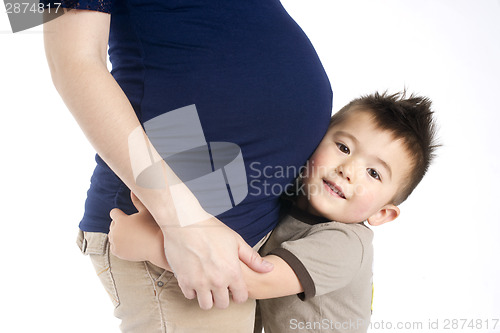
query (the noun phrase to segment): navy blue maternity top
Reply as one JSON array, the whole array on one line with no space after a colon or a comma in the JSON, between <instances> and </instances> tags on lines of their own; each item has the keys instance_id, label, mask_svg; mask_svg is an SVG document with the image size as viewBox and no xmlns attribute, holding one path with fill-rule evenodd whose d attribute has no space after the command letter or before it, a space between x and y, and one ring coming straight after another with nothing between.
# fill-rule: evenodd
<instances>
[{"instance_id":1,"label":"navy blue maternity top","mask_svg":"<svg viewBox=\"0 0 500 333\"><path fill-rule=\"evenodd\" d=\"M95 10L111 14L109 53L113 76L126 94L142 123L168 111L195 104L207 142L231 142L240 146L245 165L249 185L247 197L234 208L217 217L239 234L252 246L277 224L279 215L279 194L294 178L318 144L326 131L331 113L332 93L328 78L314 49L306 35L287 13L278 0L81 0L77 1L63 1L63 7ZM108 232L110 222L109 211L116 206L128 213L136 212L129 198L129 190L111 170L100 157L96 156L97 165L93 174L80 227L83 231Z\"/></svg>"}]
</instances>

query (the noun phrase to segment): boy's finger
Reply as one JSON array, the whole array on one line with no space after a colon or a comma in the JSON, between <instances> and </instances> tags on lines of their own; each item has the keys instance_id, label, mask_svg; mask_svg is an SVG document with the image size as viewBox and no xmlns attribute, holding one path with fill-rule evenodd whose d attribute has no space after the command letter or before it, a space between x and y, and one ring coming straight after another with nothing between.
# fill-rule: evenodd
<instances>
[{"instance_id":1,"label":"boy's finger","mask_svg":"<svg viewBox=\"0 0 500 333\"><path fill-rule=\"evenodd\" d=\"M138 211L148 210L146 208L136 195L131 191L131 198L132 202Z\"/></svg>"},{"instance_id":2,"label":"boy's finger","mask_svg":"<svg viewBox=\"0 0 500 333\"><path fill-rule=\"evenodd\" d=\"M127 216L123 211L117 208L115 208L110 211L110 216L112 220L115 220L123 216Z\"/></svg>"}]
</instances>

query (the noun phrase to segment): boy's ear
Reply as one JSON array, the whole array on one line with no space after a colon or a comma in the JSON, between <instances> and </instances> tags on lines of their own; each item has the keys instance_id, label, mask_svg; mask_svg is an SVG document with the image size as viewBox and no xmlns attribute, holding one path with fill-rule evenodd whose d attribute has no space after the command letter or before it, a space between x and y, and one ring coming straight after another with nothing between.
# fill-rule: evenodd
<instances>
[{"instance_id":1,"label":"boy's ear","mask_svg":"<svg viewBox=\"0 0 500 333\"><path fill-rule=\"evenodd\" d=\"M374 214L367 219L368 223L373 226L378 226L384 224L384 223L392 221L398 217L400 213L400 211L398 207L392 204L387 204Z\"/></svg>"}]
</instances>

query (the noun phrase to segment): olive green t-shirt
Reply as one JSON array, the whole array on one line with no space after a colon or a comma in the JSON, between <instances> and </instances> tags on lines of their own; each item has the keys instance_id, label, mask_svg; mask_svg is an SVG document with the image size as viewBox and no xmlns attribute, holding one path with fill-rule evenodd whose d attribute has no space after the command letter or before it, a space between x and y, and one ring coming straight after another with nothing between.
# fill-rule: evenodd
<instances>
[{"instance_id":1,"label":"olive green t-shirt","mask_svg":"<svg viewBox=\"0 0 500 333\"><path fill-rule=\"evenodd\" d=\"M300 210L294 206L272 233L269 239L260 251L262 255L272 254L280 257L287 262L296 274L305 291L297 295L259 301L265 333L287 333L295 331L306 332L366 332L370 322L372 294L373 232L363 223L349 224L329 221L323 218L312 215Z\"/></svg>"}]
</instances>

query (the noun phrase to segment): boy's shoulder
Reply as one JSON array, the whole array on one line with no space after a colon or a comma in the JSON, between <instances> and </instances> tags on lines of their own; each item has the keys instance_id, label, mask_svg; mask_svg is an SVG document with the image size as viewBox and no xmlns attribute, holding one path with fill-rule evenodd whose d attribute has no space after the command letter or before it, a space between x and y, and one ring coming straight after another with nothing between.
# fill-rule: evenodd
<instances>
[{"instance_id":1,"label":"boy's shoulder","mask_svg":"<svg viewBox=\"0 0 500 333\"><path fill-rule=\"evenodd\" d=\"M312 215L300 210L290 209L287 214L283 216L279 224L273 231L266 245L263 249L264 254L277 247L288 246L292 246L292 241L294 247L303 247L312 251L320 250L324 253L335 251L349 251L358 252L358 250L364 251L372 246L373 236L373 232L368 226L363 223L350 224L333 221L320 217Z\"/></svg>"}]
</instances>

